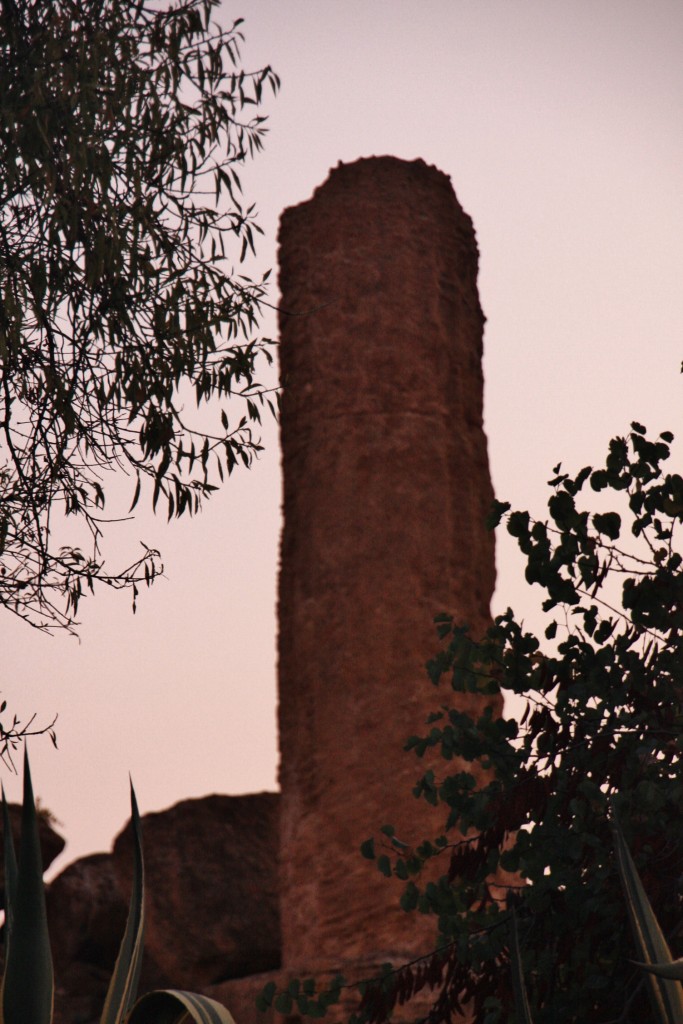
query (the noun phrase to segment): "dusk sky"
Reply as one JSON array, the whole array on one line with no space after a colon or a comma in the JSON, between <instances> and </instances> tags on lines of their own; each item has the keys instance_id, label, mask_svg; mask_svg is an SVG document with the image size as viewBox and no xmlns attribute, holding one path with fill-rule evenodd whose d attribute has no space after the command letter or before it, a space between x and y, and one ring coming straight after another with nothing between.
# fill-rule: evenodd
<instances>
[{"instance_id":1,"label":"dusk sky","mask_svg":"<svg viewBox=\"0 0 683 1024\"><path fill-rule=\"evenodd\" d=\"M308 199L336 164L375 154L422 159L450 175L457 195L474 222L480 250L480 294L485 315L485 424L496 496L543 514L552 467L560 460L568 470L603 461L609 439L637 419L653 432L678 429L683 413L683 131L683 4L676 0L261 0L222 6L224 23L243 16L245 69L271 64L283 80L279 96L266 102L270 130L265 151L241 172L245 195L258 206L263 234L256 268L276 267L276 236L281 210ZM58 712L58 751L44 737L30 744L34 783L41 800L59 819L68 844L59 867L88 852L107 849L128 816L128 773L132 773L142 811L162 809L186 797L274 789L277 784L275 598L281 497L277 427L266 420L262 436L267 449L251 471L239 472L197 518L167 524L144 510L134 522L113 527L110 563L132 561L139 541L161 549L167 572L131 611L129 595L102 593L81 604L80 642L64 635L43 636L4 612L1 690L11 712L46 723ZM524 584L520 558L501 534L494 612L511 605L533 622L536 597ZM9 797L17 799L19 780L2 770ZM276 336L275 316L265 317L261 334ZM683 446L676 444L673 460L681 473ZM275 282L268 301L278 304Z\"/></svg>"}]
</instances>

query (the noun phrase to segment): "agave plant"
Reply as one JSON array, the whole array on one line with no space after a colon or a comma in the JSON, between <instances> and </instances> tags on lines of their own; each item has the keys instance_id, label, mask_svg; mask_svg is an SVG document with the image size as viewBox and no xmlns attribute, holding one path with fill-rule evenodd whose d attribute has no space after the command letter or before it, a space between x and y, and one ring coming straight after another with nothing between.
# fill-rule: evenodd
<instances>
[{"instance_id":1,"label":"agave plant","mask_svg":"<svg viewBox=\"0 0 683 1024\"><path fill-rule=\"evenodd\" d=\"M662 1024L683 1024L683 960L674 961L667 943L642 884L617 819L613 813L612 825L618 868L626 898L628 913L640 961L637 965L648 972L650 996L658 1021Z\"/></svg>"},{"instance_id":2,"label":"agave plant","mask_svg":"<svg viewBox=\"0 0 683 1024\"><path fill-rule=\"evenodd\" d=\"M625 895L628 913L640 961L635 964L648 973L649 991L657 1024L683 1024L683 959L673 960L669 947L644 889L617 818L613 810L611 821L618 869ZM522 1024L533 1024L523 974L516 916L513 907L510 920L510 957L517 1016Z\"/></svg>"},{"instance_id":3,"label":"agave plant","mask_svg":"<svg viewBox=\"0 0 683 1024\"><path fill-rule=\"evenodd\" d=\"M6 801L3 793L5 868L5 961L0 1003L0 1024L52 1024L54 991L52 961L48 931L37 818L28 759L25 754L21 838L18 862L15 855ZM233 1017L224 1006L202 995L176 990L162 990L149 993L135 1002L142 956L144 925L144 872L140 820L134 791L131 783L131 805L134 842L134 874L127 923L99 1024L235 1024Z\"/></svg>"}]
</instances>

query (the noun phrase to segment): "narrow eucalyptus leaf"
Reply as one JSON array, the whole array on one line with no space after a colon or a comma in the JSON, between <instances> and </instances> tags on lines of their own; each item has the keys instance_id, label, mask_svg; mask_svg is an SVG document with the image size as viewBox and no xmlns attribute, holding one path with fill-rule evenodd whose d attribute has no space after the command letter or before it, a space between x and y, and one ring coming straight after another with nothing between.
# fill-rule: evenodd
<instances>
[{"instance_id":1,"label":"narrow eucalyptus leaf","mask_svg":"<svg viewBox=\"0 0 683 1024\"><path fill-rule=\"evenodd\" d=\"M77 584L116 581L116 589L134 586L147 570L153 580L163 571L156 555L112 569L105 559L85 571L78 533L89 544L93 531L104 541L107 527L93 512L105 501L110 467L158 482L151 492L153 507L169 498L160 481L174 462L188 494L201 484L180 454L195 434L181 415L188 386L203 400L226 394L253 414L241 385L245 379L256 389L258 365L271 343L265 339L239 344L251 336L265 291L264 282L233 274L236 255L253 250L257 229L254 206L243 211L231 190L218 207L205 182L238 183L234 168L260 149L266 128L255 112L266 84L276 93L279 81L268 66L255 74L229 73L239 58L240 31L214 14L218 0L180 0L159 4L133 0L1 0L0 11L0 192L3 218L0 245L0 361L4 370L0 414L12 458L2 461L0 484L13 520L0 545L12 571L0 577L2 605L36 626L75 629ZM67 556L49 528L51 508L64 500L76 543ZM248 466L260 448L247 423L229 434L236 456Z\"/></svg>"}]
</instances>

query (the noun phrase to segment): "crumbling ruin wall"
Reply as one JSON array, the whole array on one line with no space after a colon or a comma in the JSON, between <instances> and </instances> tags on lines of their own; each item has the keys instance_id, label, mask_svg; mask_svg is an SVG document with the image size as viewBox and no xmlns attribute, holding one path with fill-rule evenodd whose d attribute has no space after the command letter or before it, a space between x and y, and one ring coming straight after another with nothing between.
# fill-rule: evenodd
<instances>
[{"instance_id":1,"label":"crumbling ruin wall","mask_svg":"<svg viewBox=\"0 0 683 1024\"><path fill-rule=\"evenodd\" d=\"M284 510L279 598L279 717L281 760L281 912L284 968L295 970L348 962L405 958L427 950L434 934L434 920L406 916L397 907L400 885L383 881L359 853L359 843L389 822L408 844L434 832L434 816L410 795L421 765L402 749L407 737L421 729L427 713L444 700L427 683L424 664L437 647L432 618L445 609L480 633L487 625L495 575L493 537L483 526L493 498L482 419L482 314L477 291L477 249L472 222L459 205L448 177L423 162L381 157L338 166L310 200L283 213L280 236L282 427Z\"/></svg>"},{"instance_id":2,"label":"crumbling ruin wall","mask_svg":"<svg viewBox=\"0 0 683 1024\"><path fill-rule=\"evenodd\" d=\"M477 292L477 249L472 223L457 201L448 177L424 162L382 157L339 166L311 200L283 213L280 240L282 419L284 510L279 606L279 713L281 760L279 914L282 924L282 968L255 974L280 962L275 872L278 801L273 794L185 802L148 822L159 840L152 844L148 960L158 973L223 1000L241 1024L283 1019L257 1013L254 999L268 980L285 989L291 977L311 973L322 983L340 968L348 977L371 976L387 959L399 963L432 949L434 921L397 910L401 886L385 880L358 854L361 842L389 822L407 844L434 835L444 822L409 795L421 765L401 748L435 706L455 699L463 706L476 698L437 693L429 686L423 664L438 647L431 618L445 609L480 634L488 623L494 576L493 536L483 526L493 496L482 419L482 315ZM113 956L107 918L114 920L126 910L116 866L129 838L124 832L114 856L86 858L65 871L52 885L47 902L61 929L59 949L80 1000L77 1007L64 990L62 1021L81 1020L103 984L100 956ZM195 916L205 896L202 940L165 948L169 922ZM175 890L185 854L206 889ZM184 854L173 837L191 821ZM359 994L349 988L342 1011L354 1009Z\"/></svg>"}]
</instances>

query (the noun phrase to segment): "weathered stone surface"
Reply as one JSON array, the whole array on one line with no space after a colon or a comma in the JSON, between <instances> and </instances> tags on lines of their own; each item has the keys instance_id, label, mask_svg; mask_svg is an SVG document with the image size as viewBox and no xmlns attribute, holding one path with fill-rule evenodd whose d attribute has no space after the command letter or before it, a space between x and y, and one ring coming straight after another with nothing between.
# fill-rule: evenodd
<instances>
[{"instance_id":1,"label":"weathered stone surface","mask_svg":"<svg viewBox=\"0 0 683 1024\"><path fill-rule=\"evenodd\" d=\"M435 925L426 918L407 919L397 906L398 886L380 881L373 866L359 858L359 844L387 821L408 844L434 833L434 818L409 795L421 766L402 750L406 738L420 729L439 698L426 681L424 662L437 649L432 616L448 610L479 633L487 625L495 575L493 538L483 524L493 498L482 421L482 315L477 292L477 249L471 220L459 206L448 177L426 164L382 157L339 166L311 200L283 213L280 236L282 424L284 523L279 599L279 688L283 965L288 970L351 961L402 960L429 949Z\"/></svg>"},{"instance_id":2,"label":"weathered stone surface","mask_svg":"<svg viewBox=\"0 0 683 1024\"><path fill-rule=\"evenodd\" d=\"M127 905L119 890L111 854L99 853L77 860L66 868L48 887L46 901L55 968L57 975L77 961L108 969L114 963L126 923Z\"/></svg>"},{"instance_id":3,"label":"weathered stone surface","mask_svg":"<svg viewBox=\"0 0 683 1024\"><path fill-rule=\"evenodd\" d=\"M89 856L74 862L53 880L47 891L47 909L55 972L55 1024L79 1024L99 1018L112 970L126 923L127 905L118 888L111 855L102 853Z\"/></svg>"},{"instance_id":4,"label":"weathered stone surface","mask_svg":"<svg viewBox=\"0 0 683 1024\"><path fill-rule=\"evenodd\" d=\"M277 885L279 794L261 793L243 796L212 795L200 799L183 801L163 812L145 815L142 821L146 872L147 906L143 987L169 986L197 991L222 980L276 968L280 962L280 934ZM132 873L132 836L129 824L115 841L113 859L120 890L129 892Z\"/></svg>"},{"instance_id":5,"label":"weathered stone surface","mask_svg":"<svg viewBox=\"0 0 683 1024\"><path fill-rule=\"evenodd\" d=\"M47 816L39 812L38 816L41 853L44 872L64 849L66 844L64 838L56 832ZM21 819L22 809L20 804L9 804L8 808L15 850L18 854L21 832ZM4 846L3 839L4 831L2 817L0 817L0 891L3 907L4 905Z\"/></svg>"},{"instance_id":6,"label":"weathered stone surface","mask_svg":"<svg viewBox=\"0 0 683 1024\"><path fill-rule=\"evenodd\" d=\"M227 1007L238 1024L283 1024L283 1016L272 1006L264 1011L258 1010L256 1003L266 984L274 983L278 992L286 992L291 982L302 979L301 971L294 968L231 980L205 989L205 994ZM342 973L347 983L341 991L340 1001L329 1008L324 1019L327 1024L346 1024L353 1015L358 1013L360 998L359 982L381 977L383 961L346 961L342 959L331 969L314 971L316 984L319 992L326 991L338 973ZM403 1005L396 1005L391 1016L392 1024L412 1024L426 1019L434 1001L434 992L427 987ZM285 1024L305 1024L312 1019L301 1015L295 1001L291 1012L285 1019ZM458 1024L472 1024L467 1017L458 1017Z\"/></svg>"},{"instance_id":7,"label":"weathered stone surface","mask_svg":"<svg viewBox=\"0 0 683 1024\"><path fill-rule=\"evenodd\" d=\"M140 992L156 987L174 987L200 990L225 979L279 967L280 953L277 870L279 794L263 793L246 796L212 796L182 802L164 811L142 817L146 876L146 932ZM47 892L47 906L55 969L55 1024L88 1024L98 1021L126 922L133 860L130 825L115 840L113 854L96 854L72 863L53 881Z\"/></svg>"}]
</instances>

